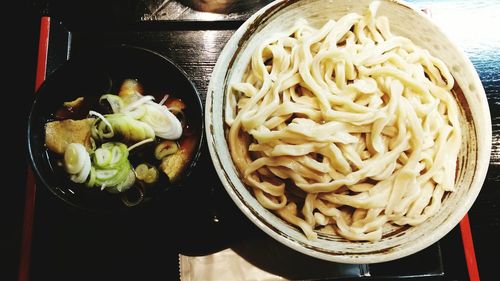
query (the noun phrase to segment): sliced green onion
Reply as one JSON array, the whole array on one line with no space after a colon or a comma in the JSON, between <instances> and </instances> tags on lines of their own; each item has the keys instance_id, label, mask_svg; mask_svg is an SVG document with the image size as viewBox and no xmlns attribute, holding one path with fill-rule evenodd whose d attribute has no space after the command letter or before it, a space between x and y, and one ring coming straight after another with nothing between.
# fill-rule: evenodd
<instances>
[{"instance_id":1,"label":"sliced green onion","mask_svg":"<svg viewBox=\"0 0 500 281\"><path fill-rule=\"evenodd\" d=\"M157 104L162 105L168 100L169 96L168 94L165 94L161 101Z\"/></svg>"},{"instance_id":2,"label":"sliced green onion","mask_svg":"<svg viewBox=\"0 0 500 281\"><path fill-rule=\"evenodd\" d=\"M114 169L110 169L108 170L97 170L96 173L96 179L101 181L103 180L107 180L113 178L118 172L119 171Z\"/></svg>"},{"instance_id":3,"label":"sliced green onion","mask_svg":"<svg viewBox=\"0 0 500 281\"><path fill-rule=\"evenodd\" d=\"M141 106L126 113L129 116L135 119L140 119L144 116L146 112L146 108L145 108Z\"/></svg>"},{"instance_id":4,"label":"sliced green onion","mask_svg":"<svg viewBox=\"0 0 500 281\"><path fill-rule=\"evenodd\" d=\"M140 120L148 124L153 128L155 135L161 138L165 139L174 140L179 138L182 134L182 125L178 119L169 111L167 107L152 102L144 105L147 109L146 113Z\"/></svg>"},{"instance_id":5,"label":"sliced green onion","mask_svg":"<svg viewBox=\"0 0 500 281\"><path fill-rule=\"evenodd\" d=\"M159 176L159 172L157 168L155 167L153 167L149 169L144 179L144 183L145 182L149 184L155 183L158 180Z\"/></svg>"},{"instance_id":6,"label":"sliced green onion","mask_svg":"<svg viewBox=\"0 0 500 281\"><path fill-rule=\"evenodd\" d=\"M103 120L99 120L94 121L92 128L92 136L97 139L102 141L114 137L116 134L122 137L123 140L129 142L138 142L146 139L155 137L155 133L152 127L144 122L135 119L125 114L121 113L105 115L106 125ZM109 128L106 124L109 124Z\"/></svg>"},{"instance_id":7,"label":"sliced green onion","mask_svg":"<svg viewBox=\"0 0 500 281\"><path fill-rule=\"evenodd\" d=\"M117 186L117 190L120 192L121 192L130 188L135 182L136 178L133 170L131 169L127 175L126 179L122 183Z\"/></svg>"},{"instance_id":8,"label":"sliced green onion","mask_svg":"<svg viewBox=\"0 0 500 281\"><path fill-rule=\"evenodd\" d=\"M104 167L109 164L112 158L112 156L111 152L107 149L103 147L96 150L94 155L97 166Z\"/></svg>"},{"instance_id":9,"label":"sliced green onion","mask_svg":"<svg viewBox=\"0 0 500 281\"><path fill-rule=\"evenodd\" d=\"M149 138L151 139L146 139L135 144L127 148L129 149L126 150L130 151L135 148L144 144L154 141L154 138Z\"/></svg>"},{"instance_id":10,"label":"sliced green onion","mask_svg":"<svg viewBox=\"0 0 500 281\"><path fill-rule=\"evenodd\" d=\"M145 163L139 165L135 168L135 172L136 178L144 182L149 184L154 183L158 180L159 176L159 172L157 168L149 164Z\"/></svg>"},{"instance_id":11,"label":"sliced green onion","mask_svg":"<svg viewBox=\"0 0 500 281\"><path fill-rule=\"evenodd\" d=\"M92 187L99 186L102 190L106 189L109 193L119 193L131 187L135 181L135 174L131 165L128 159L128 152L127 147L125 144L117 142L108 142L101 145L93 154L92 160L90 163L90 157L78 175L72 176L72 180L79 182L86 182L87 187Z\"/></svg>"},{"instance_id":12,"label":"sliced green onion","mask_svg":"<svg viewBox=\"0 0 500 281\"><path fill-rule=\"evenodd\" d=\"M100 103L103 103L103 101L107 101L111 108L113 113L117 113L121 111L124 106L124 104L122 100L119 96L111 94L108 94L101 96L99 100Z\"/></svg>"},{"instance_id":13,"label":"sliced green onion","mask_svg":"<svg viewBox=\"0 0 500 281\"><path fill-rule=\"evenodd\" d=\"M117 146L114 146L111 151L111 155L112 155L110 163L111 165L115 165L121 161L119 160L122 160L124 156L126 157L123 153L121 149Z\"/></svg>"},{"instance_id":14,"label":"sliced green onion","mask_svg":"<svg viewBox=\"0 0 500 281\"><path fill-rule=\"evenodd\" d=\"M88 187L93 187L95 186L96 176L96 169L93 167L91 167L91 168L88 181L87 180L86 184Z\"/></svg>"},{"instance_id":15,"label":"sliced green onion","mask_svg":"<svg viewBox=\"0 0 500 281\"><path fill-rule=\"evenodd\" d=\"M112 142L106 142L108 143L103 143L101 146L101 148L110 149L116 145L116 143Z\"/></svg>"},{"instance_id":16,"label":"sliced green onion","mask_svg":"<svg viewBox=\"0 0 500 281\"><path fill-rule=\"evenodd\" d=\"M83 167L81 171L77 174L72 176L71 179L73 181L77 183L84 183L88 177L91 169L91 162L90 158L87 153L87 155L85 158L85 162Z\"/></svg>"},{"instance_id":17,"label":"sliced green onion","mask_svg":"<svg viewBox=\"0 0 500 281\"><path fill-rule=\"evenodd\" d=\"M144 96L142 97L138 100L131 103L125 107L122 111L123 112L129 112L150 101L154 100L154 97L149 95L148 96Z\"/></svg>"},{"instance_id":18,"label":"sliced green onion","mask_svg":"<svg viewBox=\"0 0 500 281\"><path fill-rule=\"evenodd\" d=\"M112 125L110 123L103 115L95 111L91 111L93 110L89 111L89 115L93 115L99 118L94 122L102 121L108 128L111 135L113 135L114 134ZM100 131L104 131L102 128Z\"/></svg>"},{"instance_id":19,"label":"sliced green onion","mask_svg":"<svg viewBox=\"0 0 500 281\"><path fill-rule=\"evenodd\" d=\"M64 163L66 171L71 174L76 174L80 172L83 168L85 164L86 158L88 154L85 148L82 144L78 143L70 143L67 147L64 154Z\"/></svg>"},{"instance_id":20,"label":"sliced green onion","mask_svg":"<svg viewBox=\"0 0 500 281\"><path fill-rule=\"evenodd\" d=\"M149 169L149 167L145 164L140 164L135 168L135 172L137 179L142 180L144 179Z\"/></svg>"}]
</instances>

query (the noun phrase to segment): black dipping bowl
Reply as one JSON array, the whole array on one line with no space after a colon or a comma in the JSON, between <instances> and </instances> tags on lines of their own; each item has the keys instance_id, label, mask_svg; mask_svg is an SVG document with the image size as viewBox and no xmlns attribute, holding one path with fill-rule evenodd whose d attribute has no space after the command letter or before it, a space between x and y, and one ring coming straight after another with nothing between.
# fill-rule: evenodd
<instances>
[{"instance_id":1,"label":"black dipping bowl","mask_svg":"<svg viewBox=\"0 0 500 281\"><path fill-rule=\"evenodd\" d=\"M137 79L144 88L144 94L166 92L182 100L186 105L184 112L188 118L196 139L195 151L190 163L176 183L165 187L162 192L156 192L151 201L158 200L171 189L182 185L183 180L189 175L199 157L203 130L203 114L201 100L195 87L182 69L166 57L147 49L132 46L120 45L87 52L74 57L59 68L44 82L36 94L29 118L28 129L28 147L33 169L41 182L55 196L73 207L90 211L109 212L129 210L149 203L144 202L135 207L128 207L123 204L119 195L109 193L98 188L88 188L83 185L77 185L71 182L68 175L51 160L51 152L45 147L45 124L53 119L56 111L66 101L71 101L80 96L87 97L93 96L98 97L107 93L117 94L122 81L126 79Z\"/></svg>"}]
</instances>

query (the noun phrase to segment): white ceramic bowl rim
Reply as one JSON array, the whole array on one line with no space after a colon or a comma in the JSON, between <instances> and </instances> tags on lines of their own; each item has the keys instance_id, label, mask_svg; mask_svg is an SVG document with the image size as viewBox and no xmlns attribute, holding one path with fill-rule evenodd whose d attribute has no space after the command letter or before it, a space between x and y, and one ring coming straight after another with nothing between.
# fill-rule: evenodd
<instances>
[{"instance_id":1,"label":"white ceramic bowl rim","mask_svg":"<svg viewBox=\"0 0 500 281\"><path fill-rule=\"evenodd\" d=\"M272 213L260 206L238 178L238 174L231 161L225 138L223 120L224 97L231 69L236 62L239 54L251 37L271 20L276 13L293 5L298 5L302 2L312 2L305 0L282 0L270 3L252 16L235 32L221 53L213 72L208 89L205 110L205 126L208 145L213 162L219 177L229 195L244 214L263 231L281 243L295 250L311 256L326 260L344 263L372 263L389 261L412 254L429 246L437 241L457 225L473 204L480 190L485 179L490 157L491 145L491 125L489 109L485 93L480 80L472 64L466 56L426 15L402 1L382 0L386 4L395 4L413 13L420 18L426 19L441 37L445 38L449 47L458 54L458 58L463 61L462 71L466 73L469 81L457 81L461 89L465 89L464 96L458 96L458 100L463 99L467 108L461 110L471 134L472 143L467 143L467 152L472 154L472 160L466 160L475 167L468 166L465 170L473 170L469 178L470 186L464 192L462 200L448 216L442 219L443 223L436 226L434 230L418 237L418 243L401 243L384 249L371 251L338 251L310 241L301 237L302 233L286 223L272 223L265 217ZM348 242L355 244L361 249L377 243L361 242ZM299 236L291 235L295 231ZM342 2L336 0L327 2ZM461 173L466 173L463 168Z\"/></svg>"}]
</instances>

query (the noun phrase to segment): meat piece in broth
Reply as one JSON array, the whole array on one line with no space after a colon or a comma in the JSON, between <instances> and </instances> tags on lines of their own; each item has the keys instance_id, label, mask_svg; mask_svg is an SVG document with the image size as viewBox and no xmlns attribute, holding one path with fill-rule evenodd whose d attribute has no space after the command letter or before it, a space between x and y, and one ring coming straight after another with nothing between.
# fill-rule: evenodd
<instances>
[{"instance_id":1,"label":"meat piece in broth","mask_svg":"<svg viewBox=\"0 0 500 281\"><path fill-rule=\"evenodd\" d=\"M180 149L174 153L163 158L161 162L160 168L169 178L170 182L176 182L180 177L185 168L187 167L190 162L191 158L193 157L193 153L196 147L196 143L193 138L184 138L180 143Z\"/></svg>"}]
</instances>

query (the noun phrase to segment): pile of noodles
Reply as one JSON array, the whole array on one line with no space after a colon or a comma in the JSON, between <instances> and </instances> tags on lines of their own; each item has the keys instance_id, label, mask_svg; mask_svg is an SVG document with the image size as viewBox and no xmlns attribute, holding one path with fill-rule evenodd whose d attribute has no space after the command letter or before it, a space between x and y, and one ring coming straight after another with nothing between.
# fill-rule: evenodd
<instances>
[{"instance_id":1,"label":"pile of noodles","mask_svg":"<svg viewBox=\"0 0 500 281\"><path fill-rule=\"evenodd\" d=\"M315 29L303 20L299 20L292 29L263 42L253 53L251 60L240 82L232 84L227 94L225 122L230 126L227 139L233 161L244 183L249 187L260 204L303 231L310 240L317 237L316 231L337 234L349 240L374 241L381 239L384 224L419 225L439 210L444 192L454 190L456 162L461 143L461 132L458 119L458 107L451 92L454 80L444 63L406 38L392 34L387 17L376 17L369 11L364 15L350 13L336 21L330 20L319 29Z\"/></svg>"}]
</instances>

